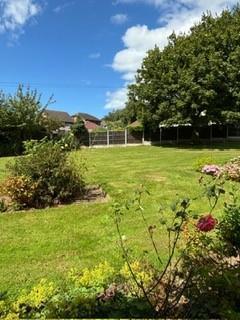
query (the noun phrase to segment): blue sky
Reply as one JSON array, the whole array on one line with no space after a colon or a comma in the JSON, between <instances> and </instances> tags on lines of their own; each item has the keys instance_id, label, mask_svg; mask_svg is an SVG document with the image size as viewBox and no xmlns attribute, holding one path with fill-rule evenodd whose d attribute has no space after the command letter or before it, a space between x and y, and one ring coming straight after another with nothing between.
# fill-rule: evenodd
<instances>
[{"instance_id":1,"label":"blue sky","mask_svg":"<svg viewBox=\"0 0 240 320\"><path fill-rule=\"evenodd\" d=\"M7 92L13 92L16 88L18 83L30 84L31 88L36 89L43 94L43 102L53 93L56 103L48 108L67 111L71 114L78 112L88 112L100 117L112 110L123 107L126 100L127 85L134 80L134 75L148 49L153 48L156 44L163 48L167 41L167 37L172 31L179 32L188 32L191 25L200 19L202 12L210 9L214 14L221 12L224 8L233 6L238 1L230 0L167 0L4 0L0 0L0 88Z\"/></svg>"}]
</instances>

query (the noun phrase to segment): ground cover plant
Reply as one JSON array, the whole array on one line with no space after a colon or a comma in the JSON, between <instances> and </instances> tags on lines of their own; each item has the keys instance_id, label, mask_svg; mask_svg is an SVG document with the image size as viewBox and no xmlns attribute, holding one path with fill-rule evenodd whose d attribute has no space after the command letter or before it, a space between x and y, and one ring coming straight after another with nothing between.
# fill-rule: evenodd
<instances>
[{"instance_id":1,"label":"ground cover plant","mask_svg":"<svg viewBox=\"0 0 240 320\"><path fill-rule=\"evenodd\" d=\"M122 265L121 254L116 247L117 238L116 231L111 214L112 203L117 200L123 200L129 197L140 184L144 184L151 194L151 198L145 200L146 212L150 222L154 223L160 202L167 203L174 195L194 197L198 192L198 185L199 173L195 171L195 164L198 159L213 156L215 163L222 164L238 155L238 145L221 146L214 149L194 148L174 148L140 147L105 149L98 150L92 149L82 150L71 155L77 160L84 154L88 167L87 184L97 183L102 185L112 199L107 203L84 203L54 208L9 214L0 214L0 224L1 228L0 239L0 274L1 292L7 291L11 294L17 293L23 288L30 288L43 278L53 281L59 282L69 269L73 267L81 268L99 264L99 262L107 260L113 265ZM139 247L148 249L149 245L145 236L139 236L144 228L140 218L129 215L122 224L128 233L128 241L134 244L134 251ZM12 159L0 158L0 174L3 180L7 173L3 164ZM200 208L205 212L208 208L207 203L197 199L192 208ZM168 240L164 237L160 237L159 241L164 245ZM164 252L165 260L168 252Z\"/></svg>"}]
</instances>

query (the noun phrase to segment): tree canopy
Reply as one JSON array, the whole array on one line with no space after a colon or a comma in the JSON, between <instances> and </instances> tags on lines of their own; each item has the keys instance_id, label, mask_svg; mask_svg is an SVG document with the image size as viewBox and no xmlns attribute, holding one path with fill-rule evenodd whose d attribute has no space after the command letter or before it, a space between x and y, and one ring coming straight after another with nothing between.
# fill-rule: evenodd
<instances>
[{"instance_id":1,"label":"tree canopy","mask_svg":"<svg viewBox=\"0 0 240 320\"><path fill-rule=\"evenodd\" d=\"M168 125L189 123L194 126L203 125L211 122L216 123L239 122L240 116L240 7L235 7L232 11L228 10L223 11L220 16L214 16L210 13L203 14L201 22L193 26L188 34L181 34L177 36L173 33L169 38L167 46L162 50L157 47L149 51L136 75L136 83L129 86L128 99L124 115L129 115L129 123L133 118L142 120L146 127L154 129L161 124Z\"/></svg>"},{"instance_id":2,"label":"tree canopy","mask_svg":"<svg viewBox=\"0 0 240 320\"><path fill-rule=\"evenodd\" d=\"M48 120L41 116L47 105L53 101L51 97L46 105L42 105L41 100L41 95L36 91L26 87L26 91L21 84L14 95L7 95L0 91L0 155L9 154L16 154L21 153L23 145L23 141L31 139L38 139L43 137L48 134L48 129L49 125Z\"/></svg>"}]
</instances>

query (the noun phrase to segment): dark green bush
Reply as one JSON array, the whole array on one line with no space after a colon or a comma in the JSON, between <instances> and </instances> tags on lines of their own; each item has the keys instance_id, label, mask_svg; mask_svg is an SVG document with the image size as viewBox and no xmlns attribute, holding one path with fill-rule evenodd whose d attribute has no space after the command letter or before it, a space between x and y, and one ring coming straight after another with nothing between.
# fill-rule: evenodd
<instances>
[{"instance_id":1,"label":"dark green bush","mask_svg":"<svg viewBox=\"0 0 240 320\"><path fill-rule=\"evenodd\" d=\"M219 236L220 240L223 244L227 254L235 256L238 256L240 253L240 203L238 199L237 194L236 192L231 192L232 199L231 203L225 203L224 206L224 214L223 218L220 223L219 228Z\"/></svg>"},{"instance_id":2,"label":"dark green bush","mask_svg":"<svg viewBox=\"0 0 240 320\"><path fill-rule=\"evenodd\" d=\"M8 208L7 205L3 199L0 199L0 213L6 212Z\"/></svg>"},{"instance_id":3,"label":"dark green bush","mask_svg":"<svg viewBox=\"0 0 240 320\"><path fill-rule=\"evenodd\" d=\"M220 193L216 192L216 183L215 190L212 194L207 192L208 199L213 203L213 210L218 200L219 196L225 194L225 199L224 206L220 207L222 210L222 216L217 223L216 227L212 227L209 232L207 222L205 228L200 228L200 224L196 224L198 231L193 233L183 259L182 270L183 277L191 269L191 276L185 290L184 295L188 302L186 309L189 318L196 318L207 319L211 318L226 319L236 319L240 317L240 279L239 275L240 265L239 253L240 243L240 204L238 198L236 185L230 193L227 186L223 191L223 183L220 177Z\"/></svg>"},{"instance_id":4,"label":"dark green bush","mask_svg":"<svg viewBox=\"0 0 240 320\"><path fill-rule=\"evenodd\" d=\"M45 140L39 142L31 141L25 144L26 151L24 156L16 158L15 162L9 166L11 176L5 184L8 185L9 181L21 177L21 187L20 190L18 184L11 184L11 188L8 188L8 196L18 204L23 207L36 207L34 208L44 207L55 204L68 202L73 200L84 192L84 180L82 175L83 171L83 167L78 167L68 155L68 154L60 144ZM22 182L27 181L27 183L22 183Z\"/></svg>"}]
</instances>

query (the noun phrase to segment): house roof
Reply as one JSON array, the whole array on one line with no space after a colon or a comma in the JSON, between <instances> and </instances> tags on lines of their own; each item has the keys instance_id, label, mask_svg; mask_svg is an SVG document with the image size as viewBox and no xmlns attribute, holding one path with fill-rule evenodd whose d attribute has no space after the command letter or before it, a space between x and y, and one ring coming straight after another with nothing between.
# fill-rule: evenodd
<instances>
[{"instance_id":1,"label":"house roof","mask_svg":"<svg viewBox=\"0 0 240 320\"><path fill-rule=\"evenodd\" d=\"M72 118L67 112L52 110L45 110L44 112L47 116L53 120L66 123L74 123L73 119Z\"/></svg>"},{"instance_id":2,"label":"house roof","mask_svg":"<svg viewBox=\"0 0 240 320\"><path fill-rule=\"evenodd\" d=\"M137 120L133 122L128 126L134 128L139 127L143 126L141 125L143 124L139 121Z\"/></svg>"},{"instance_id":3,"label":"house roof","mask_svg":"<svg viewBox=\"0 0 240 320\"><path fill-rule=\"evenodd\" d=\"M96 123L86 120L85 124L85 128L89 131L95 130L95 129L99 128L99 124L98 126Z\"/></svg>"},{"instance_id":4,"label":"house roof","mask_svg":"<svg viewBox=\"0 0 240 320\"><path fill-rule=\"evenodd\" d=\"M78 113L74 115L73 116L73 117L77 117L78 116L82 118L83 120L94 121L100 122L101 120L96 117L86 113Z\"/></svg>"}]
</instances>

